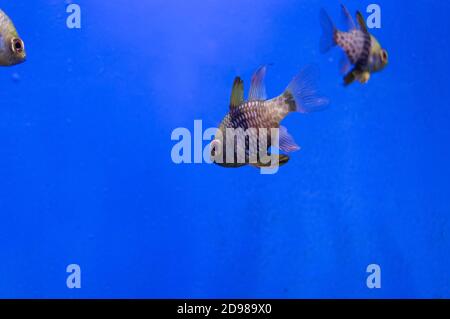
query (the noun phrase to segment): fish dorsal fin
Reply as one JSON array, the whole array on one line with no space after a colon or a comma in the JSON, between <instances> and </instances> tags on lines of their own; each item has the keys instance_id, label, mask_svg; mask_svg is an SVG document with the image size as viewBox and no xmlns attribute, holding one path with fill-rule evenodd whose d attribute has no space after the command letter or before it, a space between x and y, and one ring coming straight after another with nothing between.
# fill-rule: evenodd
<instances>
[{"instance_id":1,"label":"fish dorsal fin","mask_svg":"<svg viewBox=\"0 0 450 319\"><path fill-rule=\"evenodd\" d=\"M244 87L243 82L240 77L236 77L233 84L230 101L230 109L232 109L239 106L240 105L244 102Z\"/></svg>"},{"instance_id":2,"label":"fish dorsal fin","mask_svg":"<svg viewBox=\"0 0 450 319\"><path fill-rule=\"evenodd\" d=\"M359 12L358 10L356 15L359 26L362 32L363 31L364 33L368 33L367 27L363 16L362 15L360 11Z\"/></svg>"},{"instance_id":3,"label":"fish dorsal fin","mask_svg":"<svg viewBox=\"0 0 450 319\"><path fill-rule=\"evenodd\" d=\"M355 30L356 28L355 22L354 21L350 13L346 7L342 4L341 5L341 11L342 19L345 25L348 29L349 30Z\"/></svg>"},{"instance_id":4,"label":"fish dorsal fin","mask_svg":"<svg viewBox=\"0 0 450 319\"><path fill-rule=\"evenodd\" d=\"M251 86L250 88L248 100L251 101L259 101L263 100L263 101L267 99L267 96L264 81L265 76L266 72L266 66L262 66L258 68L258 69L253 75L251 81Z\"/></svg>"}]
</instances>

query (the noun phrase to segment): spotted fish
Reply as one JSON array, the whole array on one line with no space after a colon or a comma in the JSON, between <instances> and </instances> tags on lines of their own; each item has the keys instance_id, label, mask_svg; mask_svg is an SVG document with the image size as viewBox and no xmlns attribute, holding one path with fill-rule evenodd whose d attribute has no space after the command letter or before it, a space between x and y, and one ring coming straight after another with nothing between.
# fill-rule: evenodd
<instances>
[{"instance_id":1,"label":"spotted fish","mask_svg":"<svg viewBox=\"0 0 450 319\"><path fill-rule=\"evenodd\" d=\"M0 66L10 66L18 64L24 62L26 58L26 55L24 43L19 36L13 23L9 17L0 9Z\"/></svg>"},{"instance_id":2,"label":"spotted fish","mask_svg":"<svg viewBox=\"0 0 450 319\"><path fill-rule=\"evenodd\" d=\"M236 77L233 84L229 111L222 121L211 144L211 161L223 167L239 167L249 164L256 167L267 167L280 166L288 162L290 156L278 153L276 163L263 161L260 153L261 149L268 155L268 150L272 145L272 134L276 132L279 143L278 148L285 153L296 151L300 148L285 128L279 124L290 112L308 113L324 109L328 104L328 99L319 95L314 85L315 69L311 67L305 69L296 76L282 94L272 99L267 99L264 81L267 67L263 66L256 71L252 77L248 100L244 101L244 85L240 77ZM230 131L237 131L244 132L245 138L245 143L235 143L235 136L230 136ZM239 159L239 154L245 155Z\"/></svg>"},{"instance_id":3,"label":"spotted fish","mask_svg":"<svg viewBox=\"0 0 450 319\"><path fill-rule=\"evenodd\" d=\"M388 56L387 51L383 49L375 37L369 33L362 14L358 11L356 15L359 28L356 26L351 16L346 7L342 5L342 15L348 27L348 32L338 30L324 9L321 10L320 17L323 33L321 40L321 52L326 53L333 47L337 45L342 48L345 54L341 63L341 72L346 74L344 77L344 84L348 85L352 83L356 80L362 83L368 83L371 73L380 71L388 64Z\"/></svg>"}]
</instances>

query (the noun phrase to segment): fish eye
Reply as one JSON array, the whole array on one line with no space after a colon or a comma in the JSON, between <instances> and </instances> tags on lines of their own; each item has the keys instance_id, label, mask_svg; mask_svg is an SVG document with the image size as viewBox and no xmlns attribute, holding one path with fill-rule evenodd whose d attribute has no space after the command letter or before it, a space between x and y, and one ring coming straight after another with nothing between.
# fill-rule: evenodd
<instances>
[{"instance_id":1,"label":"fish eye","mask_svg":"<svg viewBox=\"0 0 450 319\"><path fill-rule=\"evenodd\" d=\"M383 61L387 61L388 57L387 51L385 50L383 50L382 53L382 59Z\"/></svg>"},{"instance_id":2,"label":"fish eye","mask_svg":"<svg viewBox=\"0 0 450 319\"><path fill-rule=\"evenodd\" d=\"M211 149L211 156L213 156L213 157L221 153L221 151L220 147L221 143L220 141L216 139L217 140L213 140L210 145Z\"/></svg>"},{"instance_id":3,"label":"fish eye","mask_svg":"<svg viewBox=\"0 0 450 319\"><path fill-rule=\"evenodd\" d=\"M22 53L24 50L24 44L22 40L18 38L13 38L12 41L12 48L13 52L18 53Z\"/></svg>"}]
</instances>

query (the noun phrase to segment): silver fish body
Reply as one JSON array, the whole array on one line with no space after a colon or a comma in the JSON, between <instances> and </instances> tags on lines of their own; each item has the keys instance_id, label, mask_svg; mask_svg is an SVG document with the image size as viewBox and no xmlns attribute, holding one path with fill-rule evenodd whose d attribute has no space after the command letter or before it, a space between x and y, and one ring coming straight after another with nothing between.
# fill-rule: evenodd
<instances>
[{"instance_id":1,"label":"silver fish body","mask_svg":"<svg viewBox=\"0 0 450 319\"><path fill-rule=\"evenodd\" d=\"M242 166L248 164L252 156L257 157L263 143L266 149L271 147L272 129L278 129L281 121L289 112L288 105L284 102L284 98L281 96L272 100L264 101L252 101L246 102L231 110L225 117L219 127L219 130L223 136L222 145L227 146L227 139L230 135L226 130L231 129L238 134L245 134L246 136L244 143L233 143L232 149L234 161L226 162L227 151L230 148L224 147L223 153L224 159L222 166ZM239 153L245 154L245 159L243 163L238 162L237 157ZM265 136L265 141L260 140ZM251 145L255 146L253 149Z\"/></svg>"},{"instance_id":2,"label":"silver fish body","mask_svg":"<svg viewBox=\"0 0 450 319\"><path fill-rule=\"evenodd\" d=\"M306 113L322 109L328 104L328 100L316 95L316 90L312 87L310 70L305 70L296 77L282 94L272 99L267 100L263 81L267 67L260 67L253 76L248 101L243 101L243 83L240 78L236 78L233 87L229 113L222 120L212 144L211 156L214 163L226 167L240 167L248 164L258 167L266 166L262 160L262 155L270 155L266 152L272 145L273 137L277 137L277 146L281 151L290 152L298 150L298 146L284 127L280 126L280 122L291 112L297 112ZM279 165L286 163L290 158L282 153L279 157ZM240 138L242 143L237 142Z\"/></svg>"}]
</instances>

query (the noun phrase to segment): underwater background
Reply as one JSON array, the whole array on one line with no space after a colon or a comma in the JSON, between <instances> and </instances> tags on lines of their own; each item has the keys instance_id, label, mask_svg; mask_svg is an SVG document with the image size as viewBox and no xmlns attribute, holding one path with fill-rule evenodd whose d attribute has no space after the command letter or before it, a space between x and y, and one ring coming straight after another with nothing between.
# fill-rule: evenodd
<instances>
[{"instance_id":1,"label":"underwater background","mask_svg":"<svg viewBox=\"0 0 450 319\"><path fill-rule=\"evenodd\" d=\"M338 70L339 49L325 55L319 53L320 34L319 11L323 6L338 24L340 20L340 1L287 0L229 1L217 0L123 0L0 1L0 7L12 18L27 48L28 58L24 64L0 70L0 298L450 298L450 186L450 89L449 55L450 3L445 1L375 1L382 7L382 29L370 30L389 52L389 65L366 85L355 84L344 89ZM283 121L302 148L276 175L262 175L254 168L227 169L211 164L173 164L171 132L179 126L193 131L194 120L203 120L203 128L216 127L227 112L233 78L240 74L248 91L251 74L262 64L270 64L265 84L270 98L281 93L298 70L311 63L321 68L320 89L332 102L326 111L306 115L294 113ZM71 1L81 6L81 29L68 29L66 7ZM81 289L68 289L66 266L75 263L81 266ZM381 266L381 289L369 289L366 285L368 264ZM353 14L359 8L367 18L366 7L373 2L348 0L345 4Z\"/></svg>"}]
</instances>

